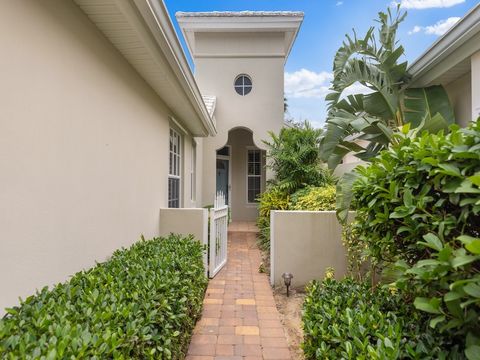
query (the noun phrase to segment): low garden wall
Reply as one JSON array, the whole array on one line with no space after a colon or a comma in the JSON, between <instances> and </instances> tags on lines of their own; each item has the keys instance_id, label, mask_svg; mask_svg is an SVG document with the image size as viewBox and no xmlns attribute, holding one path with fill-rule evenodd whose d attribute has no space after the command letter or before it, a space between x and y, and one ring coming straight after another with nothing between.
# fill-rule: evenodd
<instances>
[{"instance_id":1,"label":"low garden wall","mask_svg":"<svg viewBox=\"0 0 480 360\"><path fill-rule=\"evenodd\" d=\"M271 285L276 286L283 285L282 273L289 272L294 276L292 286L297 287L303 286L312 280L323 278L326 268L330 267L334 268L336 277L341 278L347 273L347 260L346 251L341 240L342 228L337 219L335 211L271 211L270 229L271 243L270 249L271 265Z\"/></svg>"},{"instance_id":2,"label":"low garden wall","mask_svg":"<svg viewBox=\"0 0 480 360\"><path fill-rule=\"evenodd\" d=\"M186 236L191 234L203 244L208 245L208 210L203 208L160 208L160 236L166 236L171 233L180 234ZM208 255L205 251L203 259L206 271L208 271Z\"/></svg>"}]
</instances>

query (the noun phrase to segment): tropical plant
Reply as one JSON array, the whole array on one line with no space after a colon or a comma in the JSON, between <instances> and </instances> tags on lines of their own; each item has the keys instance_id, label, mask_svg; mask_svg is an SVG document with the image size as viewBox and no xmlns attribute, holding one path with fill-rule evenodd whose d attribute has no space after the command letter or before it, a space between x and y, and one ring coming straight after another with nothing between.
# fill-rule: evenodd
<instances>
[{"instance_id":1,"label":"tropical plant","mask_svg":"<svg viewBox=\"0 0 480 360\"><path fill-rule=\"evenodd\" d=\"M76 274L67 282L57 285L50 290L46 287L24 300L20 305L7 310L7 314L0 321L0 359L184 359L196 321L201 313L204 292L207 284L203 263L203 245L191 237L171 235L169 237L137 242L128 249L117 250L108 261L98 264L93 268Z\"/></svg>"},{"instance_id":2,"label":"tropical plant","mask_svg":"<svg viewBox=\"0 0 480 360\"><path fill-rule=\"evenodd\" d=\"M273 210L288 210L290 197L286 192L275 186L272 186L259 196L259 215L257 219L257 225L259 229L258 239L258 243L261 249L268 250L270 246L270 212Z\"/></svg>"},{"instance_id":3,"label":"tropical plant","mask_svg":"<svg viewBox=\"0 0 480 360\"><path fill-rule=\"evenodd\" d=\"M319 158L319 137L321 133L321 129L314 129L307 121L300 127L286 128L282 128L278 136L270 131L271 141L264 141L268 149L268 166L273 170L275 177L275 183L281 191L291 194L301 188L308 186L321 186L333 183L333 178L330 171L324 167Z\"/></svg>"},{"instance_id":4,"label":"tropical plant","mask_svg":"<svg viewBox=\"0 0 480 360\"><path fill-rule=\"evenodd\" d=\"M397 29L406 16L406 12L401 11L399 7L394 15L389 8L387 13L379 12L379 22L378 37L375 32L375 27L371 27L363 38L358 37L355 31L352 36L348 36L335 55L333 67L333 78L330 91L326 98L328 102L328 114L326 122L326 130L321 139L321 157L334 169L347 153L352 152L362 160L369 160L390 143L395 141L393 135L404 123L411 123L411 128L425 129L434 132L445 128L454 122L454 116L446 93L442 86L413 89L408 88L410 77L407 71L407 62L399 61L404 54L404 47L398 44L396 37ZM361 84L367 92L343 96L353 84Z\"/></svg>"},{"instance_id":5,"label":"tropical plant","mask_svg":"<svg viewBox=\"0 0 480 360\"><path fill-rule=\"evenodd\" d=\"M424 133L420 136L410 136L406 130L395 135L396 143L380 153L368 167L358 167L355 171L359 176L352 186L356 202L356 221L353 225L357 236L357 242L349 243L367 256L376 268L383 271L383 281L396 281L396 286L409 294L417 309L429 314L430 326L449 336L463 336L459 344L469 359L480 359L480 120L463 129L453 124L449 135Z\"/></svg>"}]
</instances>

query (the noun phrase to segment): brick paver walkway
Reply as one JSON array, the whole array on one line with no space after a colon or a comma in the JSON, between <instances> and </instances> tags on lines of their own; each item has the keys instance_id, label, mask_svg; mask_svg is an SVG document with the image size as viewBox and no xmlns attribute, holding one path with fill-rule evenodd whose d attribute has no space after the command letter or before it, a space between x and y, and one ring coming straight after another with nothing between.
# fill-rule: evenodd
<instances>
[{"instance_id":1,"label":"brick paver walkway","mask_svg":"<svg viewBox=\"0 0 480 360\"><path fill-rule=\"evenodd\" d=\"M291 359L284 332L266 274L260 274L258 270L261 259L260 252L256 246L255 226L247 223L232 224L229 231L228 263L209 283L204 301L203 315L196 327L189 349L187 360L230 360Z\"/></svg>"}]
</instances>

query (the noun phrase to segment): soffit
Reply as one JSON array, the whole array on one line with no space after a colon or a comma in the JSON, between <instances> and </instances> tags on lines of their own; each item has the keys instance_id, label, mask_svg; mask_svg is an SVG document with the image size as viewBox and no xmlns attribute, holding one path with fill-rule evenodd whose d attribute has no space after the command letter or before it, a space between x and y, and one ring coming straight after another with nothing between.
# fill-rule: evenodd
<instances>
[{"instance_id":1,"label":"soffit","mask_svg":"<svg viewBox=\"0 0 480 360\"><path fill-rule=\"evenodd\" d=\"M194 56L197 54L195 46L195 34L198 33L258 33L262 32L269 33L279 32L284 34L284 51L273 55L279 56L287 58L290 52L304 17L303 12L257 12L248 11L244 12L211 12L191 13L177 12L176 17L186 41L190 53ZM262 57L273 54L264 54L258 53L249 55Z\"/></svg>"},{"instance_id":2,"label":"soffit","mask_svg":"<svg viewBox=\"0 0 480 360\"><path fill-rule=\"evenodd\" d=\"M154 90L165 104L169 107L179 121L195 136L205 136L215 133L215 128L201 97L196 84L193 80L193 75L187 73L191 70L179 65L179 54L175 52L167 38L153 11L149 6L151 2L142 2L123 0L73 0L113 45ZM187 78L191 75L191 79Z\"/></svg>"}]
</instances>

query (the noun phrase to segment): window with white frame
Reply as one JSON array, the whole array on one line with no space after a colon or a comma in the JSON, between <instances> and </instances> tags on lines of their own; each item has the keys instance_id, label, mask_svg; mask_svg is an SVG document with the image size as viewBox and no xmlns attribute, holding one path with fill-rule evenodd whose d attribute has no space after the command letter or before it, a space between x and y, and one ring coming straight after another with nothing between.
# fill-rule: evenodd
<instances>
[{"instance_id":1,"label":"window with white frame","mask_svg":"<svg viewBox=\"0 0 480 360\"><path fill-rule=\"evenodd\" d=\"M196 162L197 152L196 143L194 142L192 143L191 164L191 200L194 201L196 200Z\"/></svg>"},{"instance_id":2,"label":"window with white frame","mask_svg":"<svg viewBox=\"0 0 480 360\"><path fill-rule=\"evenodd\" d=\"M168 208L180 208L180 204L181 170L181 138L179 134L174 130L170 128L169 155L169 165L168 188Z\"/></svg>"},{"instance_id":3,"label":"window with white frame","mask_svg":"<svg viewBox=\"0 0 480 360\"><path fill-rule=\"evenodd\" d=\"M247 203L253 203L257 202L257 199L261 192L261 151L256 149L249 149L247 159Z\"/></svg>"}]
</instances>

